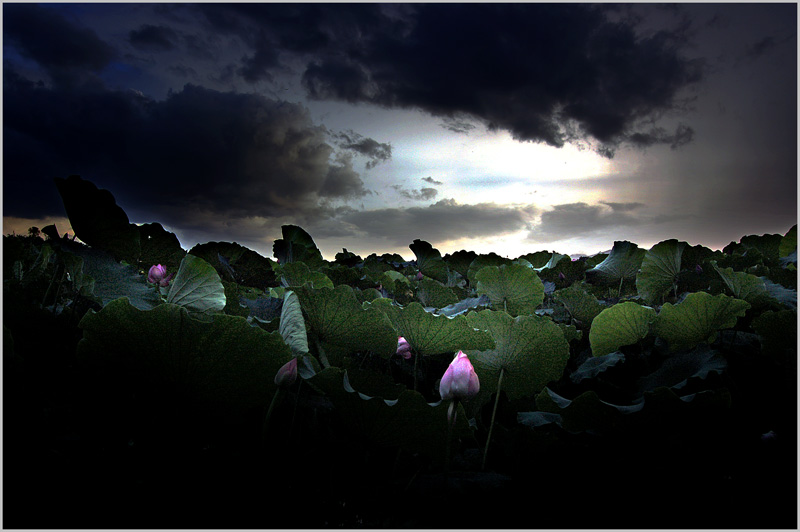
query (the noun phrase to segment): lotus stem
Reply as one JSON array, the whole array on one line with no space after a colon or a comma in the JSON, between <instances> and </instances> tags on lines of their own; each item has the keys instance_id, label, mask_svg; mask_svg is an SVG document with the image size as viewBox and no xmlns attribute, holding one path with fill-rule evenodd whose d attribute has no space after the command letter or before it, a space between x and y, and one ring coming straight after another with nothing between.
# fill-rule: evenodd
<instances>
[{"instance_id":1,"label":"lotus stem","mask_svg":"<svg viewBox=\"0 0 800 532\"><path fill-rule=\"evenodd\" d=\"M320 362L325 369L331 366L328 360L324 350L318 338L315 338L315 341Z\"/></svg>"},{"instance_id":2,"label":"lotus stem","mask_svg":"<svg viewBox=\"0 0 800 532\"><path fill-rule=\"evenodd\" d=\"M500 396L502 382L504 374L504 368L501 367L497 386L496 396L491 418L489 431L486 442L484 452L482 464L482 470L485 470L486 462L493 429Z\"/></svg>"},{"instance_id":3,"label":"lotus stem","mask_svg":"<svg viewBox=\"0 0 800 532\"><path fill-rule=\"evenodd\" d=\"M457 399L453 399L450 403L447 413L448 425L445 460L445 473L444 477L446 489L449 485L449 476L453 429L455 425L457 414Z\"/></svg>"},{"instance_id":4,"label":"lotus stem","mask_svg":"<svg viewBox=\"0 0 800 532\"><path fill-rule=\"evenodd\" d=\"M277 387L275 393L265 416L264 421L262 426L261 437L262 445L266 445L267 439L268 429L272 413L276 405L279 403L283 396L284 390L282 387Z\"/></svg>"}]
</instances>

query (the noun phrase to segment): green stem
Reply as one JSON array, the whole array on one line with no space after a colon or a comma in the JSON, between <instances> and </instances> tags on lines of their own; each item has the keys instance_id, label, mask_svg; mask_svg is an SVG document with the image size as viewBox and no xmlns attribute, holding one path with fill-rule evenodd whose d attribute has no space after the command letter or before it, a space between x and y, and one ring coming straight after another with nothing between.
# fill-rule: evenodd
<instances>
[{"instance_id":1,"label":"green stem","mask_svg":"<svg viewBox=\"0 0 800 532\"><path fill-rule=\"evenodd\" d=\"M445 466L445 488L449 487L449 475L451 454L452 438L453 429L455 425L457 414L457 399L453 399L449 405L447 414L448 418L448 428L446 445Z\"/></svg>"},{"instance_id":2,"label":"green stem","mask_svg":"<svg viewBox=\"0 0 800 532\"><path fill-rule=\"evenodd\" d=\"M320 361L324 368L330 367L330 364L328 360L324 350L318 338L315 338L316 345L318 354Z\"/></svg>"},{"instance_id":3,"label":"green stem","mask_svg":"<svg viewBox=\"0 0 800 532\"><path fill-rule=\"evenodd\" d=\"M485 470L486 462L493 429L500 396L502 382L504 374L504 368L501 367L501 369L498 380L495 403L493 409L490 425L490 427L485 446L482 464L482 470Z\"/></svg>"},{"instance_id":4,"label":"green stem","mask_svg":"<svg viewBox=\"0 0 800 532\"><path fill-rule=\"evenodd\" d=\"M414 358L413 379L413 390L417 392L417 368L418 360L419 356L415 353L412 350L412 355Z\"/></svg>"},{"instance_id":5,"label":"green stem","mask_svg":"<svg viewBox=\"0 0 800 532\"><path fill-rule=\"evenodd\" d=\"M621 291L624 279L624 277L621 277L620 284L618 290L618 298L622 297L621 296Z\"/></svg>"},{"instance_id":6,"label":"green stem","mask_svg":"<svg viewBox=\"0 0 800 532\"><path fill-rule=\"evenodd\" d=\"M279 403L283 396L284 390L279 386L276 390L272 400L265 416L262 428L261 436L262 444L266 444L269 424L272 413L277 404Z\"/></svg>"}]
</instances>

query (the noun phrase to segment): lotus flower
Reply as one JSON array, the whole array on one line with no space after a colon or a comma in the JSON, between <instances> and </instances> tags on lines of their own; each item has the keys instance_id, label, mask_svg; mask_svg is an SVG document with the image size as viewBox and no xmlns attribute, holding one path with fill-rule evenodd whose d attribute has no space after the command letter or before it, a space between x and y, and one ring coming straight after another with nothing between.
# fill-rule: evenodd
<instances>
[{"instance_id":1,"label":"lotus flower","mask_svg":"<svg viewBox=\"0 0 800 532\"><path fill-rule=\"evenodd\" d=\"M440 382L439 391L443 400L455 399L468 400L476 395L479 391L480 386L478 377L466 354L459 350L455 357L446 370Z\"/></svg>"},{"instance_id":2,"label":"lotus flower","mask_svg":"<svg viewBox=\"0 0 800 532\"><path fill-rule=\"evenodd\" d=\"M148 280L150 283L157 284L161 287L167 287L169 283L174 276L174 273L167 276L166 273L166 268L159 264L153 266L149 269L148 276Z\"/></svg>"},{"instance_id":3,"label":"lotus flower","mask_svg":"<svg viewBox=\"0 0 800 532\"><path fill-rule=\"evenodd\" d=\"M298 375L297 364L297 358L295 357L280 368L276 374L275 379L275 384L279 387L289 387L294 383Z\"/></svg>"},{"instance_id":4,"label":"lotus flower","mask_svg":"<svg viewBox=\"0 0 800 532\"><path fill-rule=\"evenodd\" d=\"M398 344L396 354L401 356L408 361L412 356L411 349L410 345L404 337L400 336L398 339Z\"/></svg>"}]
</instances>

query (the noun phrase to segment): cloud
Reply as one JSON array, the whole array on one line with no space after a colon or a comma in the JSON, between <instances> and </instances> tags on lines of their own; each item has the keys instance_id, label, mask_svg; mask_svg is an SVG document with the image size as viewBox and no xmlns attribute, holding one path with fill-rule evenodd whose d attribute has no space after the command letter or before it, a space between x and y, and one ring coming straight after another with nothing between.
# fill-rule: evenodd
<instances>
[{"instance_id":1,"label":"cloud","mask_svg":"<svg viewBox=\"0 0 800 532\"><path fill-rule=\"evenodd\" d=\"M314 124L307 109L303 105L269 99L258 95L216 91L188 84L162 101L151 100L134 91L58 89L35 85L6 67L4 74L4 176L15 176L4 183L4 214L33 217L63 212L52 178L76 173L113 192L119 205L137 205L140 212L164 223L177 225L192 213L202 211L210 217L260 217L271 218L317 212L320 201L344 201L369 194L348 156L335 157L324 127Z\"/></svg>"},{"instance_id":2,"label":"cloud","mask_svg":"<svg viewBox=\"0 0 800 532\"><path fill-rule=\"evenodd\" d=\"M37 62L49 76L53 83L63 86L72 86L94 80L96 75L115 58L116 52L114 48L99 38L93 30L76 26L70 23L61 15L37 4L4 4L3 9L4 57L7 52L9 43L21 55Z\"/></svg>"},{"instance_id":3,"label":"cloud","mask_svg":"<svg viewBox=\"0 0 800 532\"><path fill-rule=\"evenodd\" d=\"M547 243L595 234L623 226L633 226L644 223L644 218L630 214L635 210L645 206L639 203L619 203L603 202L607 207L580 202L575 203L556 205L550 210L542 213L540 223L533 227L528 236L529 241L540 243Z\"/></svg>"},{"instance_id":4,"label":"cloud","mask_svg":"<svg viewBox=\"0 0 800 532\"><path fill-rule=\"evenodd\" d=\"M141 26L138 30L131 30L129 34L129 42L136 48L143 51L167 51L172 50L175 46L174 42L177 38L176 34L171 28L161 25L157 26L146 24Z\"/></svg>"},{"instance_id":5,"label":"cloud","mask_svg":"<svg viewBox=\"0 0 800 532\"><path fill-rule=\"evenodd\" d=\"M409 199L420 201L426 201L434 199L438 193L436 189L428 187L424 187L418 190L408 190L399 185L391 185L400 195Z\"/></svg>"},{"instance_id":6,"label":"cloud","mask_svg":"<svg viewBox=\"0 0 800 532\"><path fill-rule=\"evenodd\" d=\"M443 182L436 180L429 176L425 177L423 177L422 180L434 185L441 185L444 183Z\"/></svg>"},{"instance_id":7,"label":"cloud","mask_svg":"<svg viewBox=\"0 0 800 532\"><path fill-rule=\"evenodd\" d=\"M392 155L392 146L388 143L380 143L373 139L365 137L351 130L334 134L338 146L343 149L350 150L358 154L365 156L369 159L366 164L367 169L373 168L378 164L390 160Z\"/></svg>"},{"instance_id":8,"label":"cloud","mask_svg":"<svg viewBox=\"0 0 800 532\"><path fill-rule=\"evenodd\" d=\"M642 122L680 106L680 92L702 78L702 63L682 57L680 35L664 31L641 37L627 21L612 22L604 15L609 7L572 4L414 4L394 26L387 18L373 27L362 27L356 37L331 42L308 63L302 79L310 98L372 103L393 108L418 108L442 118L452 127L465 123L461 117L472 117L492 129L507 129L515 139L560 146L569 141L590 138L610 147L630 141ZM678 145L687 138L685 134L678 138L645 132L646 138L633 137L633 141Z\"/></svg>"},{"instance_id":9,"label":"cloud","mask_svg":"<svg viewBox=\"0 0 800 532\"><path fill-rule=\"evenodd\" d=\"M434 244L465 238L477 238L511 233L525 229L538 211L535 207L528 205L501 205L493 203L485 203L469 205L460 204L452 199L444 199L425 207L394 208L354 211L337 218L341 221L351 225L356 235L360 233L369 237L386 239L390 244L404 246L419 238Z\"/></svg>"}]
</instances>

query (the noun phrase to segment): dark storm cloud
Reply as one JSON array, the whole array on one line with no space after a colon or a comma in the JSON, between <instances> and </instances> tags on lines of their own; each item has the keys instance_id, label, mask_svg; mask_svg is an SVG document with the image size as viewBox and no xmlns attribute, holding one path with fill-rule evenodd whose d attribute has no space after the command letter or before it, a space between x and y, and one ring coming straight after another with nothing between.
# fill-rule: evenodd
<instances>
[{"instance_id":1,"label":"dark storm cloud","mask_svg":"<svg viewBox=\"0 0 800 532\"><path fill-rule=\"evenodd\" d=\"M615 146L626 143L641 146L664 143L677 148L691 138L689 125L675 134L653 134L652 120L681 107L681 93L703 77L703 63L683 57L689 18L677 29L638 34L635 28L640 19L625 14L626 10L613 5L563 4L255 4L209 4L196 7L215 31L237 36L253 50L240 73L248 80L268 79L279 68L301 69L303 85L310 99L371 103L390 108L419 109L442 118L444 128L467 133L477 123L492 129L508 130L517 140L543 142L557 147L573 141L594 140L605 155L613 155Z\"/></svg>"},{"instance_id":2,"label":"dark storm cloud","mask_svg":"<svg viewBox=\"0 0 800 532\"><path fill-rule=\"evenodd\" d=\"M114 59L116 53L113 47L101 40L93 30L72 25L61 15L36 4L10 4L3 4L3 23L4 47L11 45L23 56L36 61L50 77L53 82L62 85L72 85L86 82L91 79Z\"/></svg>"},{"instance_id":3,"label":"dark storm cloud","mask_svg":"<svg viewBox=\"0 0 800 532\"><path fill-rule=\"evenodd\" d=\"M391 143L380 143L373 139L365 137L351 130L337 133L334 136L339 147L343 149L349 150L369 158L365 168L369 169L374 168L377 164L387 161L391 159L392 151Z\"/></svg>"},{"instance_id":4,"label":"dark storm cloud","mask_svg":"<svg viewBox=\"0 0 800 532\"><path fill-rule=\"evenodd\" d=\"M443 199L428 207L388 208L363 211L355 211L340 217L340 220L353 225L358 231L371 237L387 239L389 243L396 245L407 245L417 238L425 240L434 245L442 242L464 238L478 238L511 233L527 228L536 211L534 206L512 206L489 203L470 205L462 205L451 199Z\"/></svg>"},{"instance_id":5,"label":"dark storm cloud","mask_svg":"<svg viewBox=\"0 0 800 532\"><path fill-rule=\"evenodd\" d=\"M189 84L163 101L155 101L133 91L67 90L37 86L6 68L4 78L4 214L26 216L61 212L60 205L34 200L53 187L51 178L76 173L113 192L119 201L151 212L162 211L173 222L199 208L212 215L279 217L316 208L321 196L330 199L359 197L368 193L347 157L332 161L333 149L326 141L326 129L313 124L307 109L298 104L276 101L257 95L214 91Z\"/></svg>"},{"instance_id":6,"label":"dark storm cloud","mask_svg":"<svg viewBox=\"0 0 800 532\"><path fill-rule=\"evenodd\" d=\"M137 30L131 30L129 34L129 42L136 48L143 51L168 51L174 48L174 43L177 37L176 33L171 28L164 26L156 26L147 24L142 26Z\"/></svg>"},{"instance_id":7,"label":"dark storm cloud","mask_svg":"<svg viewBox=\"0 0 800 532\"><path fill-rule=\"evenodd\" d=\"M632 226L643 223L643 219L632 214L630 212L644 205L637 203L605 203L610 209L605 208L599 205L591 205L581 202L568 204L556 205L550 210L542 213L540 223L533 228L527 238L533 242L544 243L583 236L623 226Z\"/></svg>"}]
</instances>

